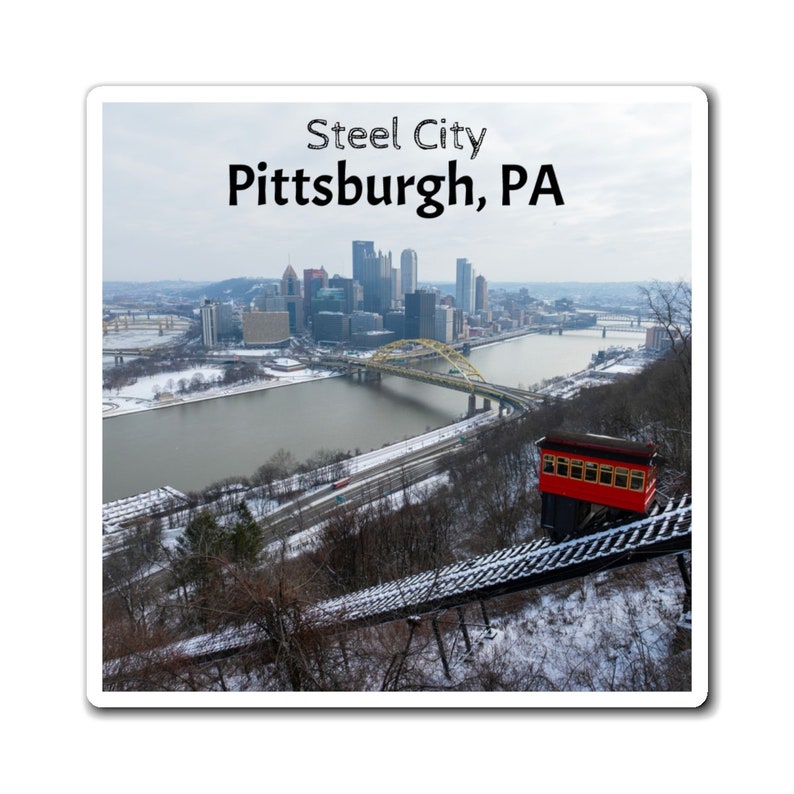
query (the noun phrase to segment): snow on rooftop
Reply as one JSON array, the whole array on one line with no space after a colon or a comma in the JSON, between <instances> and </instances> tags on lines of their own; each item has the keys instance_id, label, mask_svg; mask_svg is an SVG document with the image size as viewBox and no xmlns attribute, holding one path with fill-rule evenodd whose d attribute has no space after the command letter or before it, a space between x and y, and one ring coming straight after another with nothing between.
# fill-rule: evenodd
<instances>
[{"instance_id":1,"label":"snow on rooftop","mask_svg":"<svg viewBox=\"0 0 794 794\"><path fill-rule=\"evenodd\" d=\"M143 517L148 517L172 508L175 503L187 503L187 496L171 486L164 486L136 495L105 503L102 508L102 520L108 532L112 526L122 524Z\"/></svg>"}]
</instances>

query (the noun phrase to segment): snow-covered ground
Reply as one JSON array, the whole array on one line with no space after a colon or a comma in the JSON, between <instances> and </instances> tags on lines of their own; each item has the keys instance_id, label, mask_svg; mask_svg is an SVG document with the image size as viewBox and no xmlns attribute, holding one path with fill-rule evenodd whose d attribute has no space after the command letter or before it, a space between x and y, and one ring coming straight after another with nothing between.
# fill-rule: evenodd
<instances>
[{"instance_id":1,"label":"snow-covered ground","mask_svg":"<svg viewBox=\"0 0 794 794\"><path fill-rule=\"evenodd\" d=\"M102 406L104 417L183 404L189 402L211 399L327 378L338 374L330 371L305 369L294 371L286 371L263 367L264 373L269 377L260 381L231 385L217 384L218 377L223 377L224 369L219 365L196 367L139 378L135 383L116 389L103 391ZM195 375L200 375L206 383L214 384L205 390L180 395L170 391L182 378L190 382ZM172 397L156 399L157 393L170 393Z\"/></svg>"},{"instance_id":2,"label":"snow-covered ground","mask_svg":"<svg viewBox=\"0 0 794 794\"><path fill-rule=\"evenodd\" d=\"M613 691L648 696L622 705L675 705L678 696L682 705L691 705L689 632L678 630L686 591L674 558L666 557L648 563L573 579L465 607L464 616L471 649L465 645L460 626L461 613L453 609L415 618L418 629L409 646L386 626L360 630L356 646L360 649L348 666L349 683L376 700L366 705L385 705L379 692L386 681L397 691L420 683L424 698L436 691L444 698L428 702L439 705L460 705L455 693L527 693L530 700L511 699L503 705L572 705L563 701L536 699L543 693L584 693L596 697ZM279 685L268 678L268 670L255 667L253 671L235 673L229 669L224 689L261 694L263 701L252 700L252 705L268 705L267 694ZM215 646L245 630L237 626L214 636L205 635L176 644L181 652L194 653L196 644ZM400 679L389 663L397 651L407 654ZM447 664L446 672L430 620L436 619ZM218 682L207 680L205 689L223 700ZM580 700L575 705L607 705L602 701ZM402 621L391 626L399 632ZM478 706L476 698L466 702Z\"/></svg>"}]
</instances>

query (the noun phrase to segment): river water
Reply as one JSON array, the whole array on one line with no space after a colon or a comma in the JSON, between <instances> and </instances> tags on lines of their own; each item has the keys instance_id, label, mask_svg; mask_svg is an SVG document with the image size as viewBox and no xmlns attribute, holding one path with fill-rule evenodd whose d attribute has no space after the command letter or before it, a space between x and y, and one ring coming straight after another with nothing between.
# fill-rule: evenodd
<instances>
[{"instance_id":1,"label":"river water","mask_svg":"<svg viewBox=\"0 0 794 794\"><path fill-rule=\"evenodd\" d=\"M365 452L452 422L466 414L468 397L462 393L387 375L379 382L363 383L354 378L337 377L103 419L103 502L112 501L168 484L182 491L195 491L223 478L251 475L279 449L288 450L297 461L307 460L318 449ZM636 347L644 341L644 334L622 333L603 339L600 331L591 330L549 335L535 334L472 350L468 360L492 383L530 388L545 379L580 371L589 364L592 354L611 345ZM447 369L449 364L438 360L433 367Z\"/></svg>"}]
</instances>

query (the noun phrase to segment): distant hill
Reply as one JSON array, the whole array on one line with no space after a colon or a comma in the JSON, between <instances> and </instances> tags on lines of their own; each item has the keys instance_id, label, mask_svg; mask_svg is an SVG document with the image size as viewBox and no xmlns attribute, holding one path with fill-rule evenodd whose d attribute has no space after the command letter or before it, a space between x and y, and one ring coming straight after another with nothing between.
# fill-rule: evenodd
<instances>
[{"instance_id":1,"label":"distant hill","mask_svg":"<svg viewBox=\"0 0 794 794\"><path fill-rule=\"evenodd\" d=\"M650 282L540 282L536 281L518 282L488 282L489 290L502 290L510 292L526 289L531 297L543 300L552 300L571 299L577 306L591 308L607 306L612 307L622 306L631 307L645 304L639 293L640 288L650 286Z\"/></svg>"},{"instance_id":2,"label":"distant hill","mask_svg":"<svg viewBox=\"0 0 794 794\"><path fill-rule=\"evenodd\" d=\"M224 301L249 302L261 292L266 284L281 281L278 277L238 277L215 282L199 281L167 281L141 282L109 281L103 282L103 299L107 303L137 301L156 304L160 302L197 304L202 298L217 299ZM513 293L525 288L530 297L548 301L570 299L578 306L589 308L622 306L628 308L643 304L638 288L648 286L649 282L489 282L489 290ZM421 286L432 285L441 290L443 294L455 295L455 284L442 282L422 282Z\"/></svg>"},{"instance_id":3,"label":"distant hill","mask_svg":"<svg viewBox=\"0 0 794 794\"><path fill-rule=\"evenodd\" d=\"M156 303L162 301L174 302L182 300L194 303L204 297L229 301L249 300L262 290L264 285L280 279L270 278L253 278L239 277L216 282L168 281L142 282L103 281L103 299L107 303L136 300Z\"/></svg>"}]
</instances>

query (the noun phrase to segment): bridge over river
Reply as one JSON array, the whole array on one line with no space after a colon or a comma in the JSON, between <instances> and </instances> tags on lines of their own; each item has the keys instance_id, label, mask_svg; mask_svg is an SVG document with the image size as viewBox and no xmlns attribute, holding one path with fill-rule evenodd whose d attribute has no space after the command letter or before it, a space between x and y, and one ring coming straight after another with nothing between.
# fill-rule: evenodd
<instances>
[{"instance_id":1,"label":"bridge over river","mask_svg":"<svg viewBox=\"0 0 794 794\"><path fill-rule=\"evenodd\" d=\"M469 394L468 416L476 413L476 397L482 397L484 410L491 410L491 400L497 401L501 409L508 406L519 412L524 412L539 403L548 401L549 396L513 387L500 385L488 382L466 357L450 346L434 340L420 339L395 341L378 349L371 358L349 356L325 357L322 362L326 366L331 366L343 369L350 375L379 378L384 374L396 376ZM421 368L414 365L421 360L442 357L450 365L447 373Z\"/></svg>"}]
</instances>

